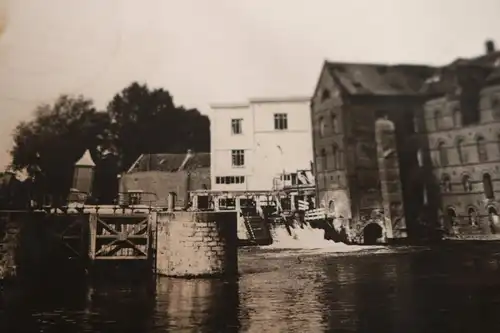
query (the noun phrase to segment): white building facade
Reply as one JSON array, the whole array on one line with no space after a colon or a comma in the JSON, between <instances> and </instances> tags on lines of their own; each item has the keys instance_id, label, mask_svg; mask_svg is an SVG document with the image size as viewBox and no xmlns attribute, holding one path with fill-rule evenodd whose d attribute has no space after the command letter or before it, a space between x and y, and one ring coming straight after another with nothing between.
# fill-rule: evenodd
<instances>
[{"instance_id":1,"label":"white building facade","mask_svg":"<svg viewBox=\"0 0 500 333\"><path fill-rule=\"evenodd\" d=\"M267 191L273 189L276 179L285 174L295 173L299 170L310 170L313 158L311 118L310 113L310 98L302 97L287 98L252 99L245 103L237 104L222 104L212 105L211 130L211 182L213 190L226 191L237 191L241 190L256 191Z\"/></svg>"}]
</instances>

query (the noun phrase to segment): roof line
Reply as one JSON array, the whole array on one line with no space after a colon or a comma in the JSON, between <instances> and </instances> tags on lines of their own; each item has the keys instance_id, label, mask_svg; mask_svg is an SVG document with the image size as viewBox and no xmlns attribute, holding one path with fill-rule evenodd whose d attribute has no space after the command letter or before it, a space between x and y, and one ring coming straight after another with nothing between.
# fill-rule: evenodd
<instances>
[{"instance_id":1,"label":"roof line","mask_svg":"<svg viewBox=\"0 0 500 333\"><path fill-rule=\"evenodd\" d=\"M309 102L312 97L308 96L288 96L286 97L256 97L250 98L245 102L238 102L216 103L210 104L210 108L214 109L235 108L244 108L248 107L252 104L257 103L268 103L291 102Z\"/></svg>"}]
</instances>

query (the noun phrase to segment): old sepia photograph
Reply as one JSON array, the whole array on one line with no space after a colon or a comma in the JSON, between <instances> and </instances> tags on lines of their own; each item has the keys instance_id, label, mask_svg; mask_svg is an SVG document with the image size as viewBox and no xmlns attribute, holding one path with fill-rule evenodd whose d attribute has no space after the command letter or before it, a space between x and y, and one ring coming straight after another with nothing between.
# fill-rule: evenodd
<instances>
[{"instance_id":1,"label":"old sepia photograph","mask_svg":"<svg viewBox=\"0 0 500 333\"><path fill-rule=\"evenodd\" d=\"M0 333L110 333L209 332L218 333L500 333L500 0L0 0Z\"/></svg>"}]
</instances>

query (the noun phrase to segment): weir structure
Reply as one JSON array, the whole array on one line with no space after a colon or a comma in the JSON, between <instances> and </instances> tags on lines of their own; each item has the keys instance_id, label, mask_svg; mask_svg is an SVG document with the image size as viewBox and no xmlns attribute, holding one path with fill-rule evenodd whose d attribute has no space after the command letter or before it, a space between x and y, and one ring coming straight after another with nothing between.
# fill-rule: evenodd
<instances>
[{"instance_id":1,"label":"weir structure","mask_svg":"<svg viewBox=\"0 0 500 333\"><path fill-rule=\"evenodd\" d=\"M136 273L166 275L176 277L220 276L228 278L237 276L237 258L236 211L216 212L186 211L175 211L175 193L170 195L167 207L156 207L151 204L156 201L156 194L139 191L119 193L117 203L112 205L93 205L87 204L91 191L94 165L88 150L75 165L73 188L65 204L44 205L26 210L0 210L0 281L45 275L56 276L69 272L87 274L110 268L118 270L125 268L128 275L131 269Z\"/></svg>"}]
</instances>

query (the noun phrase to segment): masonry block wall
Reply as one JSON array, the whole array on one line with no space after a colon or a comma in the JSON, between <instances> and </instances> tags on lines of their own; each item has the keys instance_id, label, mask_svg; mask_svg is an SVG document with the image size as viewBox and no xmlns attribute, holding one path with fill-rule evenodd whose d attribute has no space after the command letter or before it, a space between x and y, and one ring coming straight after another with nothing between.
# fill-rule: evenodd
<instances>
[{"instance_id":1,"label":"masonry block wall","mask_svg":"<svg viewBox=\"0 0 500 333\"><path fill-rule=\"evenodd\" d=\"M238 271L237 249L238 245L237 233L236 212L180 212L172 212L158 213L157 228L157 273L161 275L180 277L215 276L236 276Z\"/></svg>"}]
</instances>

